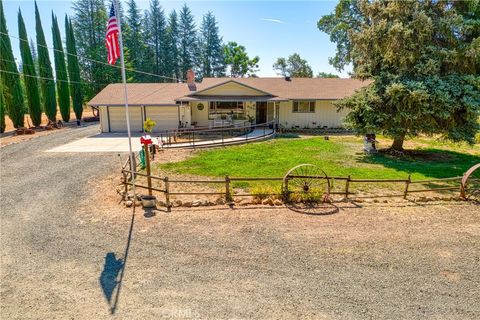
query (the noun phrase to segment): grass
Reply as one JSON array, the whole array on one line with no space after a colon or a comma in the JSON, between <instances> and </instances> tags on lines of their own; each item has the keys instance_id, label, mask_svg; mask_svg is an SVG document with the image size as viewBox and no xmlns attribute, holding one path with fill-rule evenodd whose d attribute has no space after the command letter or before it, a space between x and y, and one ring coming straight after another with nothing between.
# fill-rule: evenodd
<instances>
[{"instance_id":1,"label":"grass","mask_svg":"<svg viewBox=\"0 0 480 320\"><path fill-rule=\"evenodd\" d=\"M227 175L234 177L281 177L291 168L299 164L308 163L316 165L332 176L346 176L350 175L354 178L364 178L405 179L410 173L413 179L421 179L451 177L461 175L469 168L480 161L480 145L456 144L443 142L430 138L423 138L415 139L406 143L405 147L417 151L404 157L396 157L384 154L366 155L362 152L363 144L361 138L350 136L332 136L329 140L325 140L321 137L303 138L279 138L264 142L218 149L199 151L193 157L181 162L160 165L165 169L177 172L202 176L219 177ZM389 139L380 138L380 147L387 147L390 143ZM250 185L246 183L237 183L236 187L244 187Z\"/></svg>"}]
</instances>

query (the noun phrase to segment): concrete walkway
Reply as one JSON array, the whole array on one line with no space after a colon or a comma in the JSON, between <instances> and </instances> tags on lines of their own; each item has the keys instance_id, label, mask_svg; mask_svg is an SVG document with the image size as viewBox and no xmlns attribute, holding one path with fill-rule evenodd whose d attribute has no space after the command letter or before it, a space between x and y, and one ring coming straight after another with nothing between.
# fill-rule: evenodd
<instances>
[{"instance_id":1,"label":"concrete walkway","mask_svg":"<svg viewBox=\"0 0 480 320\"><path fill-rule=\"evenodd\" d=\"M128 137L123 133L101 133L74 141L48 150L45 152L61 152L66 153L71 152L75 153L90 152L129 152L128 141ZM274 133L272 129L268 129L258 128L246 135L231 138L223 139L223 144L229 145L245 143L247 141L253 141L271 137ZM192 144L191 142L179 143L164 146L164 148L198 148L222 145L222 139L199 141ZM140 139L140 135L136 134L132 139L132 147L133 151L138 152L141 148Z\"/></svg>"}]
</instances>

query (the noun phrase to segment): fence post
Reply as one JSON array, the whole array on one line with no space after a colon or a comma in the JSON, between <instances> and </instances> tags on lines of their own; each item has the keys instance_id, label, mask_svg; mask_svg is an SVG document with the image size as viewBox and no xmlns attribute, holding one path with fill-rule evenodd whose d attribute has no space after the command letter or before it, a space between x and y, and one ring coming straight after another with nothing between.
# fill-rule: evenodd
<instances>
[{"instance_id":1,"label":"fence post","mask_svg":"<svg viewBox=\"0 0 480 320\"><path fill-rule=\"evenodd\" d=\"M230 202L232 200L230 192L230 179L228 175L226 175L225 178L225 189L226 187L225 198L226 202Z\"/></svg>"},{"instance_id":2,"label":"fence post","mask_svg":"<svg viewBox=\"0 0 480 320\"><path fill-rule=\"evenodd\" d=\"M349 174L346 181L345 190L345 199L348 199L349 191L349 186L351 177Z\"/></svg>"},{"instance_id":3,"label":"fence post","mask_svg":"<svg viewBox=\"0 0 480 320\"><path fill-rule=\"evenodd\" d=\"M167 210L169 213L171 210L170 198L169 191L169 178L167 177L164 178L165 186L165 195Z\"/></svg>"},{"instance_id":4,"label":"fence post","mask_svg":"<svg viewBox=\"0 0 480 320\"><path fill-rule=\"evenodd\" d=\"M147 181L148 189L148 193L151 197L152 195L152 182L151 175L150 160L149 149L149 145L145 144L144 143L144 148L146 165Z\"/></svg>"},{"instance_id":5,"label":"fence post","mask_svg":"<svg viewBox=\"0 0 480 320\"><path fill-rule=\"evenodd\" d=\"M409 185L411 182L411 175L409 175L407 180L406 183L404 194L404 199L408 198L407 197Z\"/></svg>"},{"instance_id":6,"label":"fence post","mask_svg":"<svg viewBox=\"0 0 480 320\"><path fill-rule=\"evenodd\" d=\"M124 196L124 200L128 200L128 188L127 179L127 175L122 169L123 179L124 187L124 191L125 195Z\"/></svg>"},{"instance_id":7,"label":"fence post","mask_svg":"<svg viewBox=\"0 0 480 320\"><path fill-rule=\"evenodd\" d=\"M224 133L222 128L221 133L222 147L224 144Z\"/></svg>"},{"instance_id":8,"label":"fence post","mask_svg":"<svg viewBox=\"0 0 480 320\"><path fill-rule=\"evenodd\" d=\"M193 148L195 148L195 131L192 131L192 140Z\"/></svg>"}]
</instances>

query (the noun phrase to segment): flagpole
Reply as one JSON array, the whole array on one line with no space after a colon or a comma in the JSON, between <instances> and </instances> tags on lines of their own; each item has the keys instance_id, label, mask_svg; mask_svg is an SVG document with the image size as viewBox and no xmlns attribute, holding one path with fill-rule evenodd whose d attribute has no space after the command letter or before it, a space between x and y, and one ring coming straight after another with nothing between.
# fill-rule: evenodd
<instances>
[{"instance_id":1,"label":"flagpole","mask_svg":"<svg viewBox=\"0 0 480 320\"><path fill-rule=\"evenodd\" d=\"M119 6L117 0L113 0L114 5L115 9L115 14L117 18L117 21L119 33L119 41L120 51L121 67L122 79L124 90L125 109L126 115L127 128L129 148L130 166L131 170L132 182L133 202L134 208L136 204L135 182L135 175L134 158L132 148L131 136L130 121L128 99L128 93L126 81L124 54L122 34L121 25L121 20Z\"/></svg>"}]
</instances>

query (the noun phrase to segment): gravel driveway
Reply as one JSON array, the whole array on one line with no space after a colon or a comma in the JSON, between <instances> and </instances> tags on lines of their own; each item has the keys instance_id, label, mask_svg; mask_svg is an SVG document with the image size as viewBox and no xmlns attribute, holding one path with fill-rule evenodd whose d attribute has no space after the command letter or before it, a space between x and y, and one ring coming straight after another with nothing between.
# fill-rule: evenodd
<instances>
[{"instance_id":1,"label":"gravel driveway","mask_svg":"<svg viewBox=\"0 0 480 320\"><path fill-rule=\"evenodd\" d=\"M221 207L205 209L174 209L172 213L157 212L154 216L137 209L135 213L117 204L112 175L120 166L116 154L91 154L47 153L43 151L96 132L95 126L42 137L1 149L1 319L10 319L196 319L480 319L480 207L463 203L419 204L365 204L361 207L343 204L338 213L326 216L303 215L284 208L252 207L231 210Z\"/></svg>"}]
</instances>

